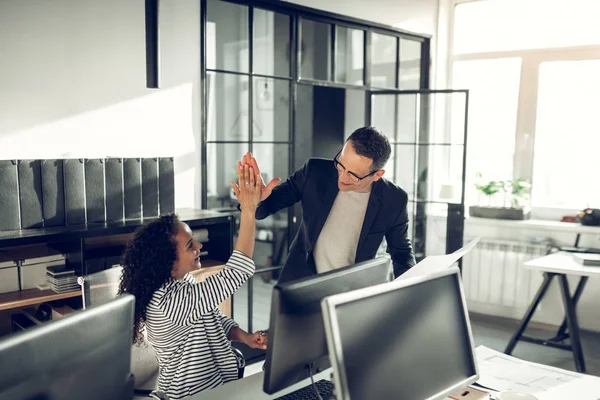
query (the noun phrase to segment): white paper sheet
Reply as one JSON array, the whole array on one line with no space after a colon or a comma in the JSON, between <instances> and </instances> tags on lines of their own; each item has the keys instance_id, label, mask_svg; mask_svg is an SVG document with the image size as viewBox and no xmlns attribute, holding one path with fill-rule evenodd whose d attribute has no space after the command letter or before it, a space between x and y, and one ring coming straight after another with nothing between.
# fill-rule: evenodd
<instances>
[{"instance_id":1,"label":"white paper sheet","mask_svg":"<svg viewBox=\"0 0 600 400\"><path fill-rule=\"evenodd\" d=\"M434 256L428 256L397 278L398 279L405 279L433 273L450 267L475 247L481 237L477 237L460 249L450 254Z\"/></svg>"},{"instance_id":2,"label":"white paper sheet","mask_svg":"<svg viewBox=\"0 0 600 400\"><path fill-rule=\"evenodd\" d=\"M570 399L577 400L590 399L597 400L600 396L600 379L561 369L522 360L488 348L480 345L476 350L476 355L480 377L477 383L498 391L516 391L528 393L536 396L541 400ZM560 393L570 393L574 391L579 394L593 397L580 397L572 396L560 397ZM596 387L595 391L589 392L592 386ZM558 398L555 393L559 393Z\"/></svg>"}]
</instances>

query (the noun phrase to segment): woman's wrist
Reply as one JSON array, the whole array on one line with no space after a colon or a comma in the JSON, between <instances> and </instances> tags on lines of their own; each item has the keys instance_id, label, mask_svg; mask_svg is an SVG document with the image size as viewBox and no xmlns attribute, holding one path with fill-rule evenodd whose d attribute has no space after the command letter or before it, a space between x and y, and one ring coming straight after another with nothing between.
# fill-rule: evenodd
<instances>
[{"instance_id":1,"label":"woman's wrist","mask_svg":"<svg viewBox=\"0 0 600 400\"><path fill-rule=\"evenodd\" d=\"M256 207L250 207L248 208L242 208L241 213L241 218L247 219L249 220L253 220L255 219Z\"/></svg>"}]
</instances>

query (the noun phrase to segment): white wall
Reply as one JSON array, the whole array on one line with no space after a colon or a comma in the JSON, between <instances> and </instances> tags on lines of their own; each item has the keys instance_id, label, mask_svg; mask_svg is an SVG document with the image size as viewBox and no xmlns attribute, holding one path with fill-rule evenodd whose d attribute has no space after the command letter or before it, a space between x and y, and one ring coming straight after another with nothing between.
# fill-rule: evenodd
<instances>
[{"instance_id":1,"label":"white wall","mask_svg":"<svg viewBox=\"0 0 600 400\"><path fill-rule=\"evenodd\" d=\"M160 17L161 65L161 90L150 90L145 88L145 55L144 0L1 0L0 5L0 140L0 159L124 156L175 156L177 207L200 207L200 189L199 4L197 0L181 0L161 3ZM318 1L310 0L295 3L399 27L408 30L435 35L437 20L437 0Z\"/></svg>"},{"instance_id":2,"label":"white wall","mask_svg":"<svg viewBox=\"0 0 600 400\"><path fill-rule=\"evenodd\" d=\"M176 188L176 207L200 206L199 117L199 2L192 0L179 0L175 2L161 2L161 90L150 90L145 88L145 47L144 0L3 0L0 4L0 143L0 159L123 156L175 156Z\"/></svg>"}]
</instances>

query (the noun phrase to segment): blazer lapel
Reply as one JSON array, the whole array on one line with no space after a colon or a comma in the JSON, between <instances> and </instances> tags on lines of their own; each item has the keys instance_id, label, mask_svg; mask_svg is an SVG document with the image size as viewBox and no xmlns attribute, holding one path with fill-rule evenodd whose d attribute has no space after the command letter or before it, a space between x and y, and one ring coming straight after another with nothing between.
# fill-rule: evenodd
<instances>
[{"instance_id":1,"label":"blazer lapel","mask_svg":"<svg viewBox=\"0 0 600 400\"><path fill-rule=\"evenodd\" d=\"M380 205L381 187L378 183L380 182L375 182L373 185L372 191L368 202L363 223L360 234L355 258L355 261L361 249L361 247L369 232L372 225L376 218Z\"/></svg>"}]
</instances>

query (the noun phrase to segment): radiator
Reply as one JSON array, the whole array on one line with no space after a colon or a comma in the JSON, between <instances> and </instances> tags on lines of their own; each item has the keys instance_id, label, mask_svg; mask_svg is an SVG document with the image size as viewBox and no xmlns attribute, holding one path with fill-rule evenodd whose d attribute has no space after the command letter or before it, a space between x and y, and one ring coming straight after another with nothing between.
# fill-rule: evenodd
<instances>
[{"instance_id":1,"label":"radiator","mask_svg":"<svg viewBox=\"0 0 600 400\"><path fill-rule=\"evenodd\" d=\"M479 307L471 307L475 303L482 305L509 307L516 311L527 307L538 289L543 279L542 275L524 268L523 264L532 259L546 255L550 248L549 243L536 244L532 243L490 239L484 239L464 258L462 271L465 294L471 310Z\"/></svg>"}]
</instances>

